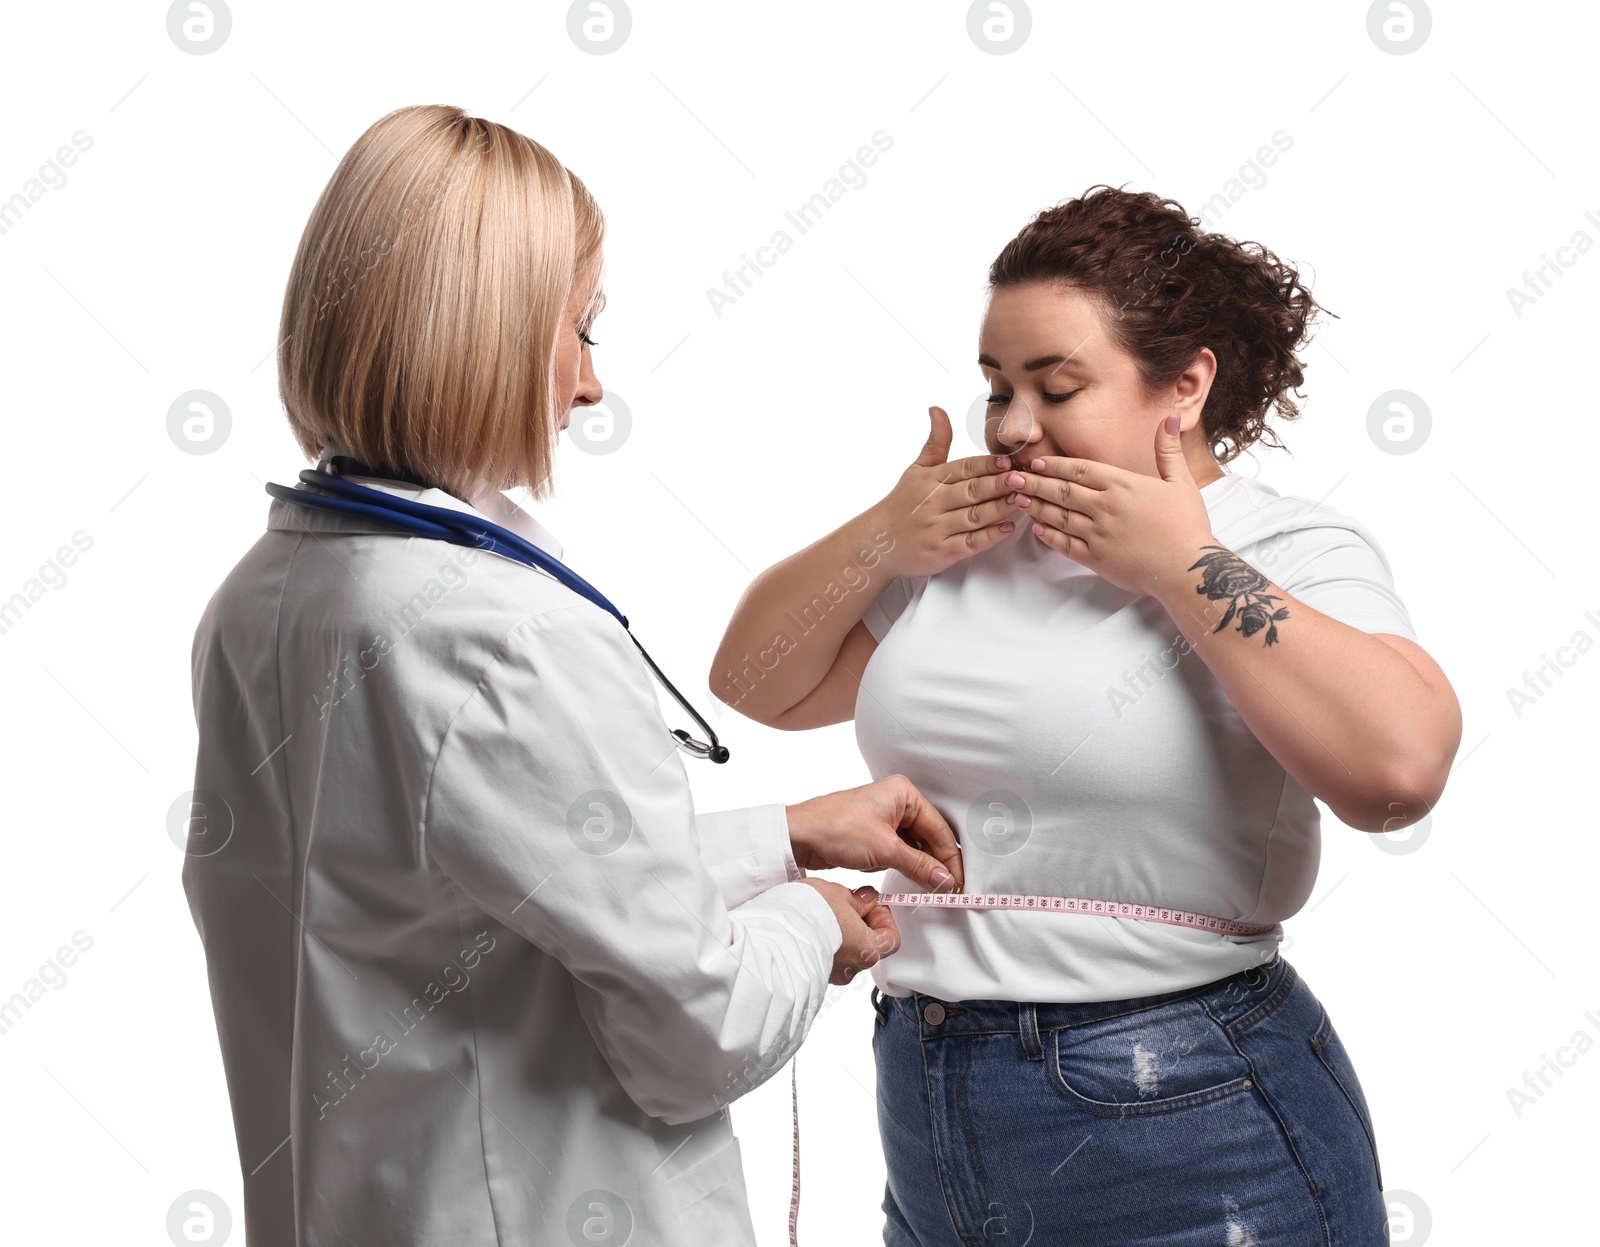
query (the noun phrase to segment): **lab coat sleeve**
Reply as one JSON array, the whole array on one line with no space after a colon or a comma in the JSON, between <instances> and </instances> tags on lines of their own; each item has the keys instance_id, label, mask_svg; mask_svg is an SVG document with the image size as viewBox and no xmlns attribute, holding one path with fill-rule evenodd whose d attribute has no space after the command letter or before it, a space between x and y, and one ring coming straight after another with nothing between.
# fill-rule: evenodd
<instances>
[{"instance_id":1,"label":"lab coat sleeve","mask_svg":"<svg viewBox=\"0 0 1600 1247\"><path fill-rule=\"evenodd\" d=\"M785 804L772 804L749 808L696 814L695 821L702 859L716 883L727 907L731 909L780 884L806 877L793 857Z\"/></svg>"},{"instance_id":2,"label":"lab coat sleeve","mask_svg":"<svg viewBox=\"0 0 1600 1247\"><path fill-rule=\"evenodd\" d=\"M515 625L444 733L423 804L422 835L426 852L473 904L558 960L571 975L579 1011L623 1088L644 1111L675 1125L699 1120L762 1083L796 1052L823 1001L840 930L826 899L804 882L782 882L730 910L703 857L688 779L636 649L613 621L586 602L541 612ZM728 823L715 819L716 835L725 847Z\"/></svg>"}]
</instances>

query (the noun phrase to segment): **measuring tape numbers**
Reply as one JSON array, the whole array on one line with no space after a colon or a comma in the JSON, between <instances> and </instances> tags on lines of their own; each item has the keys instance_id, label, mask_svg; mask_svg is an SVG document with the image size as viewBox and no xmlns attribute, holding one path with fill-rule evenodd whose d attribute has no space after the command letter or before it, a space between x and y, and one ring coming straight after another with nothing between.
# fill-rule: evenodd
<instances>
[{"instance_id":1,"label":"measuring tape numbers","mask_svg":"<svg viewBox=\"0 0 1600 1247\"><path fill-rule=\"evenodd\" d=\"M1276 923L1254 923L1211 916L1162 906L1084 898L1013 894L913 893L882 893L878 898L879 904L912 907L1018 910L1040 912L1058 912L1155 922L1195 929L1218 934L1248 936L1270 933L1278 927Z\"/></svg>"}]
</instances>

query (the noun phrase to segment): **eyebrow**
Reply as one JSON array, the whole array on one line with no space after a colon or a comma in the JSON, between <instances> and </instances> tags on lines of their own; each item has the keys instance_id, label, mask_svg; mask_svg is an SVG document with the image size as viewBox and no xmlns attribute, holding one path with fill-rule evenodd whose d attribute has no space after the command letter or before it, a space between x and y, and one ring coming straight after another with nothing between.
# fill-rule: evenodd
<instances>
[{"instance_id":1,"label":"eyebrow","mask_svg":"<svg viewBox=\"0 0 1600 1247\"><path fill-rule=\"evenodd\" d=\"M1048 367L1064 365L1081 369L1085 366L1073 357L1053 354L1028 361L1023 365L1023 370L1029 372ZM977 360L978 364L998 371L1002 371L998 362L985 354L980 354Z\"/></svg>"}]
</instances>

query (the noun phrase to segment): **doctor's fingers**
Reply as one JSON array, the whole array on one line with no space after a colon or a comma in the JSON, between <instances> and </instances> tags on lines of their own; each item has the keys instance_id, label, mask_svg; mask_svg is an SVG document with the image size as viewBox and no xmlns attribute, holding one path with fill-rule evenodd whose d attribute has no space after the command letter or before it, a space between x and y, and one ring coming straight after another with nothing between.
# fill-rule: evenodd
<instances>
[{"instance_id":1,"label":"doctor's fingers","mask_svg":"<svg viewBox=\"0 0 1600 1247\"><path fill-rule=\"evenodd\" d=\"M951 847L944 850L942 856L917 844L905 841L906 832L902 831L900 846L890 854L891 858L882 868L896 870L912 879L928 892L958 892L964 884L963 864L959 848L951 835Z\"/></svg>"},{"instance_id":2,"label":"doctor's fingers","mask_svg":"<svg viewBox=\"0 0 1600 1247\"><path fill-rule=\"evenodd\" d=\"M901 804L899 825L901 846L897 859L887 865L914 879L928 891L959 890L964 886L964 870L959 842L954 831L943 817L907 778L896 775L882 782L896 784L896 794ZM941 869L952 875L954 883L941 888L934 878L934 872Z\"/></svg>"},{"instance_id":3,"label":"doctor's fingers","mask_svg":"<svg viewBox=\"0 0 1600 1247\"><path fill-rule=\"evenodd\" d=\"M850 982L856 973L869 968L885 957L898 950L902 942L891 909L852 892L852 901L858 912L850 918L841 921L843 940L835 955L830 983L843 984Z\"/></svg>"},{"instance_id":4,"label":"doctor's fingers","mask_svg":"<svg viewBox=\"0 0 1600 1247\"><path fill-rule=\"evenodd\" d=\"M889 906L875 902L862 916L862 921L875 935L877 952L880 957L891 955L901 947L901 937L893 911Z\"/></svg>"}]
</instances>

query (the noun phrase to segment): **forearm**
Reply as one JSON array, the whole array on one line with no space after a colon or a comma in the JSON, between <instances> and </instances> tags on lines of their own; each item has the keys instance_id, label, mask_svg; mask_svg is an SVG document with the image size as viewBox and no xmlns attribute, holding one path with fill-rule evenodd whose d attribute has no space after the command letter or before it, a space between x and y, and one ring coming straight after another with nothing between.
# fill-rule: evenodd
<instances>
[{"instance_id":1,"label":"forearm","mask_svg":"<svg viewBox=\"0 0 1600 1247\"><path fill-rule=\"evenodd\" d=\"M1271 582L1235 596L1207 591L1201 571L1174 570L1162 576L1163 591L1157 595L1196 654L1205 662L1250 730L1290 775L1349 825L1365 831L1393 830L1419 820L1439 798L1460 738L1460 712L1452 691L1430 662L1427 676L1410 658L1385 641L1322 614ZM1192 552L1178 568L1220 548L1214 544Z\"/></svg>"},{"instance_id":2,"label":"forearm","mask_svg":"<svg viewBox=\"0 0 1600 1247\"><path fill-rule=\"evenodd\" d=\"M809 695L828 673L845 638L894 574L890 558L895 540L875 507L758 575L746 589L734 611L713 662L709 684L714 696L753 719L769 723Z\"/></svg>"}]
</instances>

